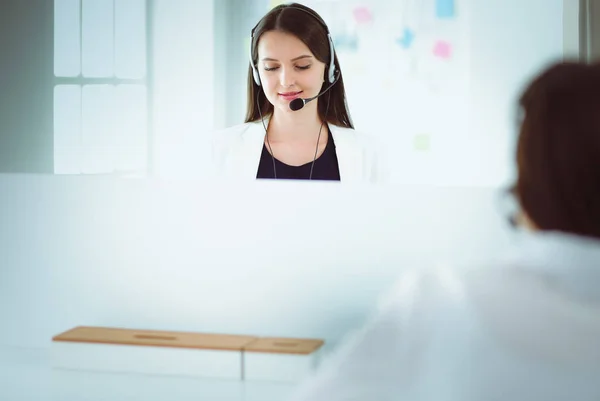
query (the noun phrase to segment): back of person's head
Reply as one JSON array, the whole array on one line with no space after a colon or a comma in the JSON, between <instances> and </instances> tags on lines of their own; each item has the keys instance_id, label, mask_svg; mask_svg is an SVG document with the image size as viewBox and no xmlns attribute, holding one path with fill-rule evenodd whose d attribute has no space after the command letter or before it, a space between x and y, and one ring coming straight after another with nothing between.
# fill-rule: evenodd
<instances>
[{"instance_id":1,"label":"back of person's head","mask_svg":"<svg viewBox=\"0 0 600 401\"><path fill-rule=\"evenodd\" d=\"M600 238L600 64L588 64L573 62L562 62L551 66L533 80L523 93L520 99L522 118L516 156L518 173L514 191L523 210L531 222L540 230L553 230L585 236Z\"/></svg>"},{"instance_id":2,"label":"back of person's head","mask_svg":"<svg viewBox=\"0 0 600 401\"><path fill-rule=\"evenodd\" d=\"M258 23L252 32L251 45L251 63L256 67L258 59L258 44L263 34L270 31L277 31L293 35L305 44L313 54L315 58L326 65L322 90L331 84L328 78L330 61L334 56L335 75L340 77L337 81L323 96L318 99L318 112L320 119L335 125L349 128L353 127L347 106L343 79L340 66L335 51L331 54L330 42L328 36L328 28L323 19L313 10L307 6L296 3L278 5L270 10ZM246 122L261 120L263 115L270 115L273 111L273 106L267 99L264 93L254 80L252 66L248 67L248 81Z\"/></svg>"}]
</instances>

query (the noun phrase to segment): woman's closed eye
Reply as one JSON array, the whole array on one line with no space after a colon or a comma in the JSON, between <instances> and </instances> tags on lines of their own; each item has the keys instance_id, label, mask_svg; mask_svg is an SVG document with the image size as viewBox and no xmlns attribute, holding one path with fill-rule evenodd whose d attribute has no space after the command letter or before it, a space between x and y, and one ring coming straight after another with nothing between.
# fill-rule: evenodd
<instances>
[{"instance_id":1,"label":"woman's closed eye","mask_svg":"<svg viewBox=\"0 0 600 401\"><path fill-rule=\"evenodd\" d=\"M264 66L264 70L267 71L274 71L280 68L278 67L280 66L267 67L269 66ZM297 66L294 67L298 69L301 70L306 70L310 68L311 67L310 63L309 65Z\"/></svg>"}]
</instances>

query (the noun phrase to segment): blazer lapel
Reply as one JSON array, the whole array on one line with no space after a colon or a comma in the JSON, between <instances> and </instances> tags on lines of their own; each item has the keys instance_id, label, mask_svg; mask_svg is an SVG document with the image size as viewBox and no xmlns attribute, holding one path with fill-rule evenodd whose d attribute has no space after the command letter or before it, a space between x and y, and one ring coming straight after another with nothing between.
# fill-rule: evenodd
<instances>
[{"instance_id":1,"label":"blazer lapel","mask_svg":"<svg viewBox=\"0 0 600 401\"><path fill-rule=\"evenodd\" d=\"M351 130L343 130L334 125L328 125L331 134L334 140L336 148L336 152L340 173L340 178L342 182L355 182L360 180L360 174L362 162L361 155L355 143L354 132Z\"/></svg>"},{"instance_id":2,"label":"blazer lapel","mask_svg":"<svg viewBox=\"0 0 600 401\"><path fill-rule=\"evenodd\" d=\"M263 147L265 134L262 122L258 121L250 124L247 129L242 135L242 143L240 149L242 154L239 155L238 176L245 179L252 180L256 179L257 172ZM265 124L268 124L268 118L265 119Z\"/></svg>"}]
</instances>

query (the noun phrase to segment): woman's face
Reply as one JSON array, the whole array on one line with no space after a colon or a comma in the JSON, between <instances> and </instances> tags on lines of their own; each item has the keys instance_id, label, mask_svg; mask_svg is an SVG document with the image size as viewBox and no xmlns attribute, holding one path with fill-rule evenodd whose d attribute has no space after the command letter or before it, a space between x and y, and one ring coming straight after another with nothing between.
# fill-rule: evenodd
<instances>
[{"instance_id":1,"label":"woman's face","mask_svg":"<svg viewBox=\"0 0 600 401\"><path fill-rule=\"evenodd\" d=\"M258 61L257 66L260 76L262 88L269 102L273 105L275 110L295 113L289 107L289 103L297 97L306 98L316 96L321 90L324 80L325 63L320 62L303 42L294 35L278 31L269 31L261 35L258 44ZM309 103L299 112L312 109L316 111L317 100Z\"/></svg>"}]
</instances>

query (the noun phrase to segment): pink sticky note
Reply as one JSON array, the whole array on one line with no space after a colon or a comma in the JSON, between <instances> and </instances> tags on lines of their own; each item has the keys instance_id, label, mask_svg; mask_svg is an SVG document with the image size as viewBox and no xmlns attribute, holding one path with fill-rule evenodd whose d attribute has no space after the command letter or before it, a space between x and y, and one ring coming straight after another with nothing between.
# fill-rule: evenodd
<instances>
[{"instance_id":1,"label":"pink sticky note","mask_svg":"<svg viewBox=\"0 0 600 401\"><path fill-rule=\"evenodd\" d=\"M451 57L452 53L452 46L449 42L443 41L438 41L435 45L433 51L434 55L443 59L448 59Z\"/></svg>"},{"instance_id":2,"label":"pink sticky note","mask_svg":"<svg viewBox=\"0 0 600 401\"><path fill-rule=\"evenodd\" d=\"M372 17L371 11L366 7L356 7L353 11L354 16L355 20L359 23L366 23L370 21L371 21Z\"/></svg>"}]
</instances>

